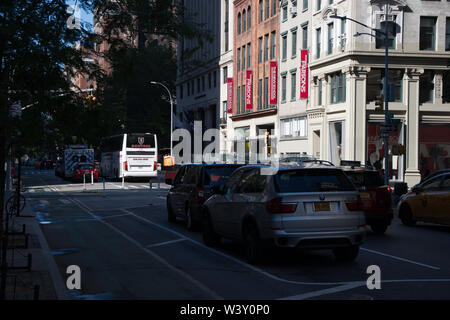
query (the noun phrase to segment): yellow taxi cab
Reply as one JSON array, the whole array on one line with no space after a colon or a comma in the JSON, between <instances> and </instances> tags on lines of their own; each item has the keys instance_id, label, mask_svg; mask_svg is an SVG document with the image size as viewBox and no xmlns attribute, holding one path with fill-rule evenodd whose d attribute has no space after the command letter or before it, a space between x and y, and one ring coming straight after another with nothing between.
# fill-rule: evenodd
<instances>
[{"instance_id":1,"label":"yellow taxi cab","mask_svg":"<svg viewBox=\"0 0 450 320\"><path fill-rule=\"evenodd\" d=\"M401 197L397 207L398 216L405 225L412 226L418 221L428 222L440 224L450 225L450 173L444 173L415 185L410 191Z\"/></svg>"}]
</instances>

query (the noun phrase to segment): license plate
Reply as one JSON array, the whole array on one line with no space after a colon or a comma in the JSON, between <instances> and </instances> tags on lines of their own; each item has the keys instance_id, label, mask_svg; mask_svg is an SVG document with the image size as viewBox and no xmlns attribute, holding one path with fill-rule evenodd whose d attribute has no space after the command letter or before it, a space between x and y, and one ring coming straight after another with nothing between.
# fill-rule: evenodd
<instances>
[{"instance_id":1,"label":"license plate","mask_svg":"<svg viewBox=\"0 0 450 320\"><path fill-rule=\"evenodd\" d=\"M360 198L363 199L370 199L370 194L366 192L361 192L360 194Z\"/></svg>"},{"instance_id":2,"label":"license plate","mask_svg":"<svg viewBox=\"0 0 450 320\"><path fill-rule=\"evenodd\" d=\"M314 202L314 211L329 211L331 210L330 203L328 202Z\"/></svg>"}]
</instances>

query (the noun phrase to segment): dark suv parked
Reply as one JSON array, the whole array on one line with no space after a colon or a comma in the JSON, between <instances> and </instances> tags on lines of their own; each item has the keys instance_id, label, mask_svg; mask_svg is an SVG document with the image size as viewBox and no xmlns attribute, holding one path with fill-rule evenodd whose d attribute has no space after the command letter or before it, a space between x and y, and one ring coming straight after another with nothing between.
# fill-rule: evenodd
<instances>
[{"instance_id":1,"label":"dark suv parked","mask_svg":"<svg viewBox=\"0 0 450 320\"><path fill-rule=\"evenodd\" d=\"M173 185L167 194L167 202L168 218L169 222L175 222L177 217L182 218L186 223L188 229L193 230L196 226L201 224L202 206L205 200L211 196L213 187L222 185L234 171L242 165L236 164L187 164L180 167L173 181L166 179L166 183Z\"/></svg>"},{"instance_id":2,"label":"dark suv parked","mask_svg":"<svg viewBox=\"0 0 450 320\"><path fill-rule=\"evenodd\" d=\"M372 232L379 234L383 234L391 223L393 218L392 195L392 191L390 187L384 184L384 181L377 171L370 167L361 166L360 161L341 161L341 167L343 170L360 192L361 208L365 212L366 223L371 226Z\"/></svg>"}]
</instances>

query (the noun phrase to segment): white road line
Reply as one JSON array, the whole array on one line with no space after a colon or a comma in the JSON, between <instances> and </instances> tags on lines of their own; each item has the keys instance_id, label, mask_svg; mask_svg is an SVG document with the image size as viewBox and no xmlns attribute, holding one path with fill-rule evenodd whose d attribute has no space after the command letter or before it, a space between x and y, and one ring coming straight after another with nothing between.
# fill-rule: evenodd
<instances>
[{"instance_id":1,"label":"white road line","mask_svg":"<svg viewBox=\"0 0 450 320\"><path fill-rule=\"evenodd\" d=\"M125 214L120 214L108 216L102 217L97 216L98 219L103 220L113 218L121 217L125 216L129 216L129 214L127 213L123 213Z\"/></svg>"},{"instance_id":2,"label":"white road line","mask_svg":"<svg viewBox=\"0 0 450 320\"><path fill-rule=\"evenodd\" d=\"M150 248L161 246L163 246L169 244L185 241L187 240L185 239L175 239L177 240L173 240L160 243L148 245L145 247Z\"/></svg>"},{"instance_id":3,"label":"white road line","mask_svg":"<svg viewBox=\"0 0 450 320\"><path fill-rule=\"evenodd\" d=\"M407 259L391 255L377 251L369 249L363 248L361 246L360 250L384 256L397 260L413 264L428 268L435 270L440 270L440 268L438 267L433 266L421 263Z\"/></svg>"},{"instance_id":4,"label":"white road line","mask_svg":"<svg viewBox=\"0 0 450 320\"><path fill-rule=\"evenodd\" d=\"M119 186L118 186L112 183L106 183L117 188L121 188L120 189L123 187Z\"/></svg>"},{"instance_id":5,"label":"white road line","mask_svg":"<svg viewBox=\"0 0 450 320\"><path fill-rule=\"evenodd\" d=\"M181 277L185 279L198 287L209 295L214 299L224 300L223 298L200 282L186 273L174 266L169 263L164 259L158 255L147 248L143 246L138 242L120 230L94 215L88 207L79 201L75 199L70 199L87 213L101 222L123 237L135 245L161 263L166 266Z\"/></svg>"},{"instance_id":6,"label":"white road line","mask_svg":"<svg viewBox=\"0 0 450 320\"><path fill-rule=\"evenodd\" d=\"M57 199L64 204L70 204L71 202L69 200L65 199Z\"/></svg>"},{"instance_id":7,"label":"white road line","mask_svg":"<svg viewBox=\"0 0 450 320\"><path fill-rule=\"evenodd\" d=\"M127 186L133 189L138 189L140 188L134 185L129 185Z\"/></svg>"},{"instance_id":8,"label":"white road line","mask_svg":"<svg viewBox=\"0 0 450 320\"><path fill-rule=\"evenodd\" d=\"M332 294L336 293L353 289L359 287L363 286L367 283L363 282L350 282L350 283L326 289L315 291L305 293L297 295L281 298L276 300L301 300L308 299L324 295Z\"/></svg>"}]
</instances>

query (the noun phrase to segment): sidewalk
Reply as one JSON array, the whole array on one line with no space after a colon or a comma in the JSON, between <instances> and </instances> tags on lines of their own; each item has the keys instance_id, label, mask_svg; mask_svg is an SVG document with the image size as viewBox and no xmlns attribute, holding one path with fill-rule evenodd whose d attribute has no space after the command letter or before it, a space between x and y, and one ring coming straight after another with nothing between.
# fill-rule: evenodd
<instances>
[{"instance_id":1,"label":"sidewalk","mask_svg":"<svg viewBox=\"0 0 450 320\"><path fill-rule=\"evenodd\" d=\"M27 248L12 249L11 246L22 246L26 243L24 234L16 235L10 235L8 239L9 247L7 254L8 272L8 277L6 291L6 300L31 300L35 299L44 300L67 299L69 298L66 292L65 288L61 288L62 280L41 230L37 219L33 217L14 217L14 230L9 231L22 232L25 225L25 233L28 234L28 244ZM35 216L34 211L28 199L27 204L21 215L26 216ZM29 260L29 254L31 254L31 267L29 271L27 267ZM21 269L11 269L11 267L18 267ZM39 292L35 291L37 285ZM58 283L57 287L54 283Z\"/></svg>"}]
</instances>

